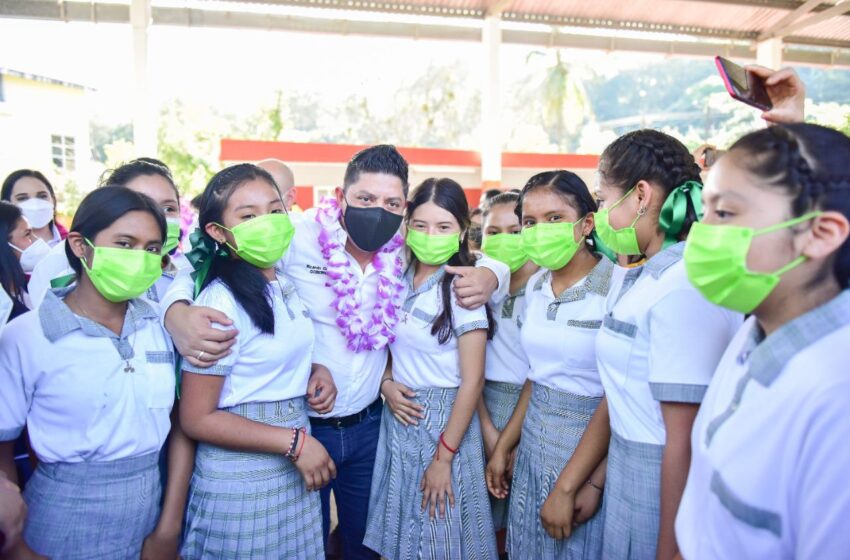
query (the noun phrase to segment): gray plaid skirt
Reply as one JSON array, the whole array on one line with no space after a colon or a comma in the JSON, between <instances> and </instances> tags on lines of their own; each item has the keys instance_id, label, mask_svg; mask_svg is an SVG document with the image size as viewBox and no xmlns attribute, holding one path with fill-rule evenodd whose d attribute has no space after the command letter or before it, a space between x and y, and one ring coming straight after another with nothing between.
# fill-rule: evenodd
<instances>
[{"instance_id":1,"label":"gray plaid skirt","mask_svg":"<svg viewBox=\"0 0 850 560\"><path fill-rule=\"evenodd\" d=\"M534 383L532 387L532 394L524 421L511 486L508 535L508 551L511 558L533 558L537 560L592 560L601 558L604 506L587 522L576 528L568 539L558 540L551 538L542 526L540 511L561 472L575 451L601 398L581 396L553 389Z\"/></svg>"},{"instance_id":2,"label":"gray plaid skirt","mask_svg":"<svg viewBox=\"0 0 850 560\"><path fill-rule=\"evenodd\" d=\"M183 559L289 559L314 560L324 557L321 508L319 493L307 491L299 471L284 455L235 451L201 443L197 449L187 508L184 543L181 552ZM306 401L302 396L284 401L261 403L246 403L226 410L257 422L282 427L310 427L306 411Z\"/></svg>"},{"instance_id":3,"label":"gray plaid skirt","mask_svg":"<svg viewBox=\"0 0 850 560\"><path fill-rule=\"evenodd\" d=\"M82 560L95 559L139 559L144 538L154 529L160 513L161 487L157 452L141 456L105 462L59 463L40 463L25 488L24 497L29 509L24 535L26 541L33 550L52 559Z\"/></svg>"},{"instance_id":4,"label":"gray plaid skirt","mask_svg":"<svg viewBox=\"0 0 850 560\"><path fill-rule=\"evenodd\" d=\"M505 382L486 381L483 393L484 401L493 423L500 432L504 429L515 409L523 386ZM508 517L508 498L502 499L497 499L490 495L493 515L493 524L497 531L507 527Z\"/></svg>"},{"instance_id":5,"label":"gray plaid skirt","mask_svg":"<svg viewBox=\"0 0 850 560\"><path fill-rule=\"evenodd\" d=\"M606 515L605 519L603 557L612 560L639 560L655 558L660 521L660 483L663 446L626 440L612 432L609 450L605 497Z\"/></svg>"},{"instance_id":6,"label":"gray plaid skirt","mask_svg":"<svg viewBox=\"0 0 850 560\"><path fill-rule=\"evenodd\" d=\"M422 478L436 451L439 436L444 430L457 394L457 389L424 388L415 390L417 395L413 400L425 407L425 418L416 426L404 426L393 417L389 405L384 408L370 497L368 519L364 544L390 560L420 559L425 560L489 560L497 558L495 535L484 477L484 459L479 420L475 414L452 464L452 483L456 506L447 510L445 518L430 519L428 512L420 509L423 495L420 489Z\"/></svg>"}]
</instances>

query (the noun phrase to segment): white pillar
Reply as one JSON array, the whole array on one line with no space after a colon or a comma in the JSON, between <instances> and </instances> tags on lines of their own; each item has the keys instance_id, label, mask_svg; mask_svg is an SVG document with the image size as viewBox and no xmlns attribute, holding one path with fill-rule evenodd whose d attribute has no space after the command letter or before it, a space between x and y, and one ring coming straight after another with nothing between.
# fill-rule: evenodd
<instances>
[{"instance_id":1,"label":"white pillar","mask_svg":"<svg viewBox=\"0 0 850 560\"><path fill-rule=\"evenodd\" d=\"M500 186L502 177L502 164L501 160L502 140L500 105L500 69L501 19L499 15L488 15L484 21L483 33L482 37L485 57L485 74L483 82L482 101L482 129L481 158L482 188L492 188Z\"/></svg>"},{"instance_id":2,"label":"white pillar","mask_svg":"<svg viewBox=\"0 0 850 560\"><path fill-rule=\"evenodd\" d=\"M772 38L757 43L756 47L757 63L762 66L776 70L782 66L783 56L783 42L782 38Z\"/></svg>"},{"instance_id":3,"label":"white pillar","mask_svg":"<svg viewBox=\"0 0 850 560\"><path fill-rule=\"evenodd\" d=\"M132 29L134 65L133 109L133 125L134 143L137 156L156 157L157 143L157 137L156 118L150 103L148 81L148 31L152 19L151 4L150 0L132 0L130 8L130 20Z\"/></svg>"}]
</instances>

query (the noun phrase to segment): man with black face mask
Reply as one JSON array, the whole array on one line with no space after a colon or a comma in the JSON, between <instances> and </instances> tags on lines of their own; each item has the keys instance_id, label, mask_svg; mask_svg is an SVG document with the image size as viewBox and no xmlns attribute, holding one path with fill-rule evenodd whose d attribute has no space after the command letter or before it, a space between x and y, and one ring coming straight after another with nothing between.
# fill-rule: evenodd
<instances>
[{"instance_id":1,"label":"man with black face mask","mask_svg":"<svg viewBox=\"0 0 850 560\"><path fill-rule=\"evenodd\" d=\"M405 245L399 233L408 191L408 164L393 146L377 145L358 152L348 164L342 187L336 189L335 197L306 212L297 225L295 235L280 265L309 309L315 330L314 362L308 390L312 433L326 448L337 467L338 476L322 493L325 538L329 528L329 495L334 492L345 560L378 557L363 545L372 475L378 441L382 402L379 395L381 378L387 366L389 341L401 303L395 288L401 285ZM232 332L211 328L210 323L229 324L228 319L212 309L185 306L192 296L192 281L185 272L176 279L160 305L166 314L165 323L183 357L191 362L207 367L225 355L232 344ZM497 289L500 294L509 286L509 270L500 263L484 259L481 266L456 269L455 296L464 307L478 307L488 301Z\"/></svg>"}]
</instances>

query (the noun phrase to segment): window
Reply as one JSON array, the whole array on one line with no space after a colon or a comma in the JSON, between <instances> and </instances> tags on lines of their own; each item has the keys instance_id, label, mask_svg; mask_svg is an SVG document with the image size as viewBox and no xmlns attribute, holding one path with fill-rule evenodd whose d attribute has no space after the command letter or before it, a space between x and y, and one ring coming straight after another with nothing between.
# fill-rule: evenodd
<instances>
[{"instance_id":1,"label":"window","mask_svg":"<svg viewBox=\"0 0 850 560\"><path fill-rule=\"evenodd\" d=\"M51 135L51 148L53 164L59 169L69 171L74 171L76 166L75 157L75 142L74 137L58 135Z\"/></svg>"}]
</instances>

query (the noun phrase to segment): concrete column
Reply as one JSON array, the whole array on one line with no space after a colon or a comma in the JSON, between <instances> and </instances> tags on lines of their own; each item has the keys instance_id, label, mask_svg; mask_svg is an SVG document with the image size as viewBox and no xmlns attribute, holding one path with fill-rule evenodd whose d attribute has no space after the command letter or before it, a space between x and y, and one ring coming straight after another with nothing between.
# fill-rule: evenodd
<instances>
[{"instance_id":1,"label":"concrete column","mask_svg":"<svg viewBox=\"0 0 850 560\"><path fill-rule=\"evenodd\" d=\"M783 42L782 38L773 38L756 43L757 64L776 70L782 66L783 58Z\"/></svg>"},{"instance_id":2,"label":"concrete column","mask_svg":"<svg viewBox=\"0 0 850 560\"><path fill-rule=\"evenodd\" d=\"M482 91L482 142L481 147L482 171L482 189L495 188L501 186L502 172L501 154L502 148L502 137L500 107L500 71L501 19L499 15L489 15L485 18L482 37L485 57L485 73Z\"/></svg>"},{"instance_id":3,"label":"concrete column","mask_svg":"<svg viewBox=\"0 0 850 560\"><path fill-rule=\"evenodd\" d=\"M133 125L134 143L137 156L156 157L157 143L157 133L156 118L150 102L148 75L148 32L152 19L151 4L150 0L132 0L130 7L130 21L132 29L134 73L133 104Z\"/></svg>"}]
</instances>

